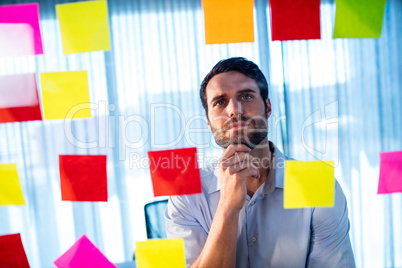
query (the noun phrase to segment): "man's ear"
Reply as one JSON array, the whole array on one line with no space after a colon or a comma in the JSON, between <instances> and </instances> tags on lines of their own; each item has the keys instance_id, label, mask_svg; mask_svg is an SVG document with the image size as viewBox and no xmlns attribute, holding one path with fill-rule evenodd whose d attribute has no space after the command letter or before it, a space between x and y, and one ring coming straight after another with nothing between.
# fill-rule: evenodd
<instances>
[{"instance_id":1,"label":"man's ear","mask_svg":"<svg viewBox=\"0 0 402 268\"><path fill-rule=\"evenodd\" d=\"M272 112L270 99L268 97L266 100L267 108L266 112L267 116L267 118L269 118Z\"/></svg>"}]
</instances>

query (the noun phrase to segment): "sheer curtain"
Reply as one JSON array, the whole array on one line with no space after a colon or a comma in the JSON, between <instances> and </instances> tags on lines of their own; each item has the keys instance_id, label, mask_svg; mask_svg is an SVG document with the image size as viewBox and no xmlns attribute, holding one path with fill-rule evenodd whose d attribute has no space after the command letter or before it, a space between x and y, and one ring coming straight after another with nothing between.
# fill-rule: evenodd
<instances>
[{"instance_id":1,"label":"sheer curtain","mask_svg":"<svg viewBox=\"0 0 402 268\"><path fill-rule=\"evenodd\" d=\"M272 82L282 89L286 116L286 141L289 154L298 159L334 159L336 164L335 173L347 196L351 223L351 237L357 265L361 267L402 267L402 201L401 194L385 195L377 195L379 172L379 153L383 151L394 151L402 149L402 98L401 64L402 32L400 25L402 17L402 1L387 1L381 38L377 39L331 39L334 22L335 6L332 2L321 2L321 14L322 40L296 41L274 44L276 51L281 54L282 69L278 68L277 81Z\"/></svg>"},{"instance_id":2,"label":"sheer curtain","mask_svg":"<svg viewBox=\"0 0 402 268\"><path fill-rule=\"evenodd\" d=\"M402 267L401 195L377 196L376 191L379 169L379 152L401 149L401 41L401 1L390 0L387 5L381 39L331 39L336 4L332 1L323 1L321 7L322 40L270 42L270 21L268 2L264 0L255 0L255 43L204 46L204 31L201 1L178 0L108 1L112 50L63 56L60 34L54 4L71 1L40 1L41 25L45 54L33 57L0 58L0 75L36 73L39 86L39 72L87 70L93 118L68 121L56 120L0 124L0 163L17 163L26 206L0 207L0 234L20 233L31 267L53 267L52 262L69 248L84 232L113 263L132 259L136 241L146 240L143 206L148 202L154 200L146 156L148 151L184 147L198 147L200 165L204 166L221 154L206 125L206 120L199 98L199 86L203 77L218 60L233 56L243 56L258 63L269 80L273 114L269 122L269 138L288 154L300 160L323 159L336 159L336 175L348 198L351 223L351 235L358 267ZM108 158L108 181L109 201L105 203L73 202L61 201L58 162L58 154L106 154ZM13 4L21 1L6 1L1 4Z\"/></svg>"}]
</instances>

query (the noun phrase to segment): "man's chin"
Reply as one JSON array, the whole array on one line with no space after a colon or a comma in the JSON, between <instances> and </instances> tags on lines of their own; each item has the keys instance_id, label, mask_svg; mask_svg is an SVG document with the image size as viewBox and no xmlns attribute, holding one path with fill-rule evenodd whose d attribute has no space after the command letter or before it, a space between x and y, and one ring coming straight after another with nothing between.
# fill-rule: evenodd
<instances>
[{"instance_id":1,"label":"man's chin","mask_svg":"<svg viewBox=\"0 0 402 268\"><path fill-rule=\"evenodd\" d=\"M246 141L245 139L237 140L216 140L217 144L223 148L225 149L229 147L231 145L241 145L239 144L245 145L252 150L256 148L256 147L260 147L264 145L262 143L265 138L262 139L259 139L255 141Z\"/></svg>"}]
</instances>

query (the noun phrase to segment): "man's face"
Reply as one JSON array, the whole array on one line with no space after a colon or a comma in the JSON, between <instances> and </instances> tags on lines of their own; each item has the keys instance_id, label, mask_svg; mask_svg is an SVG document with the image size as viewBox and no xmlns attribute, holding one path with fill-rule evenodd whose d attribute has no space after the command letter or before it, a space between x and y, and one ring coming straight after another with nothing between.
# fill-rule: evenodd
<instances>
[{"instance_id":1,"label":"man's face","mask_svg":"<svg viewBox=\"0 0 402 268\"><path fill-rule=\"evenodd\" d=\"M237 71L231 71L216 75L208 83L206 89L206 93L208 108L208 124L213 132L216 141L221 147L226 148L231 144L244 144L253 150L261 141L267 137L267 119L271 113L271 107L269 99L262 100L259 88L256 81ZM264 100L267 104L267 109L265 109Z\"/></svg>"}]
</instances>

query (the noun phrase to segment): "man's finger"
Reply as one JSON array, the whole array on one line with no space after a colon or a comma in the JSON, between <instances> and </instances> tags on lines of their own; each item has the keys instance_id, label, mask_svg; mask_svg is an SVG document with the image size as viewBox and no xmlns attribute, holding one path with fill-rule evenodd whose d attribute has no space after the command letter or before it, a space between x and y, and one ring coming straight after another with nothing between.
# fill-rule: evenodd
<instances>
[{"instance_id":1,"label":"man's finger","mask_svg":"<svg viewBox=\"0 0 402 268\"><path fill-rule=\"evenodd\" d=\"M220 166L225 169L231 166L233 166L244 161L247 161L252 162L256 165L260 164L258 158L252 157L249 153L239 152L233 156L227 159L221 161Z\"/></svg>"},{"instance_id":2,"label":"man's finger","mask_svg":"<svg viewBox=\"0 0 402 268\"><path fill-rule=\"evenodd\" d=\"M230 175L233 175L242 171L246 169L254 169L258 171L259 163L257 159L253 159L252 161L247 160L237 163L234 165L228 167L227 169Z\"/></svg>"},{"instance_id":3,"label":"man's finger","mask_svg":"<svg viewBox=\"0 0 402 268\"><path fill-rule=\"evenodd\" d=\"M249 177L258 178L256 179L260 178L260 174L258 170L259 169L253 168L248 168L243 170L238 173L237 172L237 176L242 177L240 178L247 179Z\"/></svg>"},{"instance_id":4,"label":"man's finger","mask_svg":"<svg viewBox=\"0 0 402 268\"><path fill-rule=\"evenodd\" d=\"M235 144L237 145L232 144L228 146L228 147L223 154L220 161L225 160L231 157L237 153L240 152L249 152L252 150L245 145L243 144Z\"/></svg>"}]
</instances>

